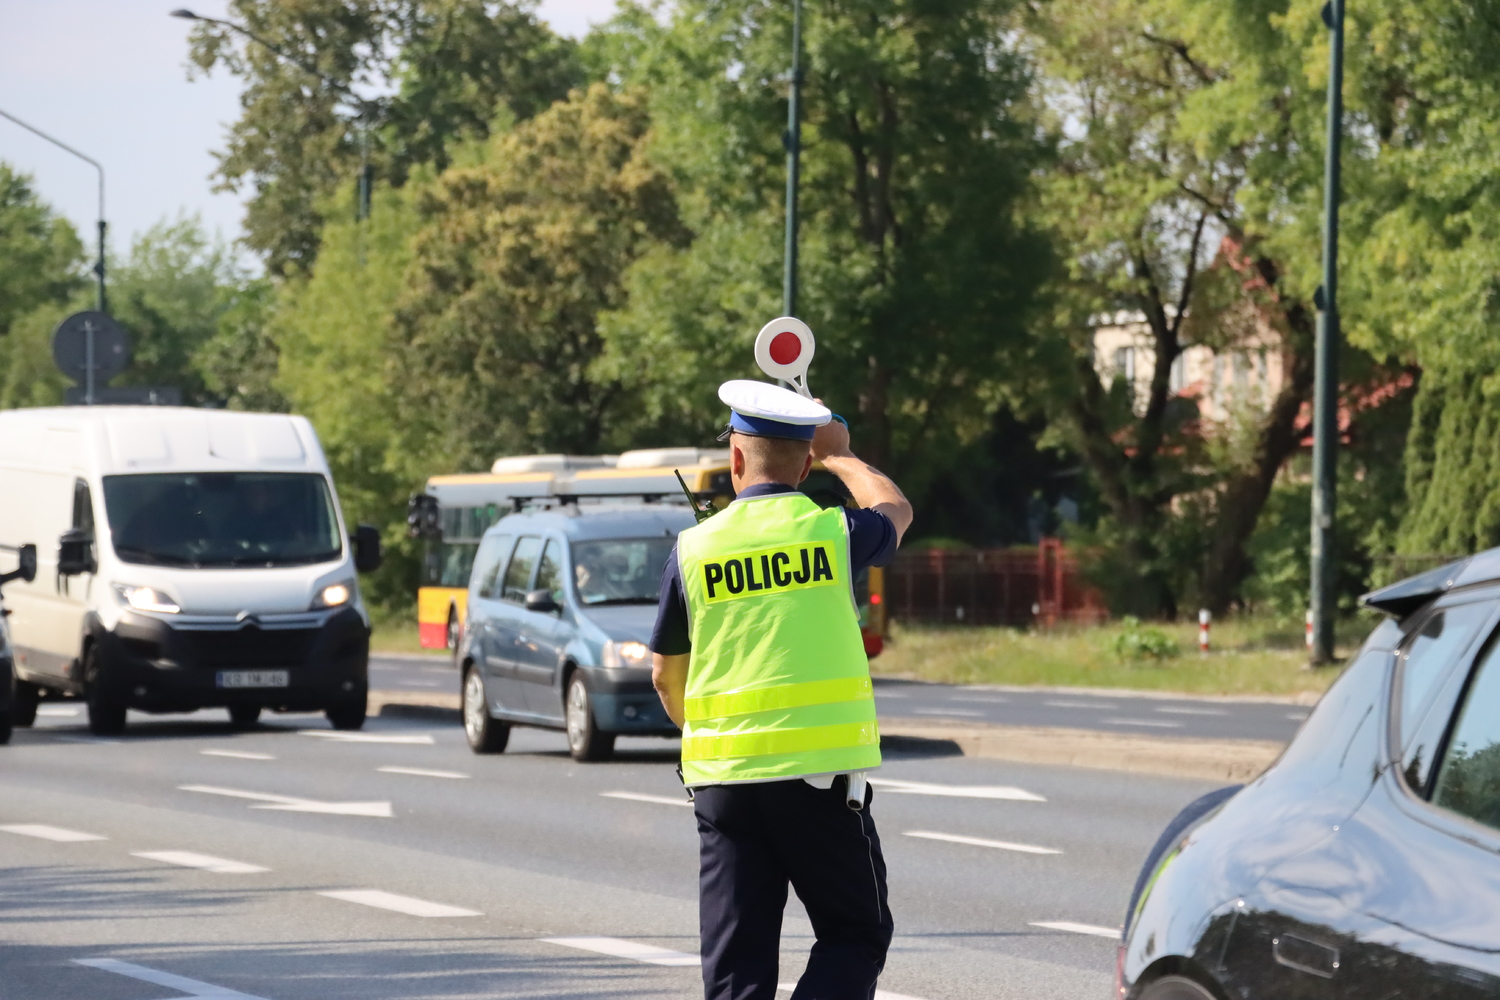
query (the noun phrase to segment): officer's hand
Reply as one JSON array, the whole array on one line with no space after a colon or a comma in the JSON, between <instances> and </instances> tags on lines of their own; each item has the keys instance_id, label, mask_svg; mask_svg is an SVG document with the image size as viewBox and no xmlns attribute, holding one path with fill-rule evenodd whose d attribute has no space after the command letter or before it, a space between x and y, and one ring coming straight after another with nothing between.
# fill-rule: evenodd
<instances>
[{"instance_id":1,"label":"officer's hand","mask_svg":"<svg viewBox=\"0 0 1500 1000\"><path fill-rule=\"evenodd\" d=\"M811 448L812 457L819 462L831 457L842 456L851 454L848 428L840 420L833 420L816 429ZM824 402L818 398L819 403Z\"/></svg>"}]
</instances>

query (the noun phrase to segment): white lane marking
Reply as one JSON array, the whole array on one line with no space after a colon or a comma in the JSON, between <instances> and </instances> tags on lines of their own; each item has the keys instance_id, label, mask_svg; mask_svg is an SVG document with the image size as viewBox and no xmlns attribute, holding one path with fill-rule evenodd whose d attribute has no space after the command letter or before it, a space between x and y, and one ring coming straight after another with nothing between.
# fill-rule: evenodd
<instances>
[{"instance_id":1,"label":"white lane marking","mask_svg":"<svg viewBox=\"0 0 1500 1000\"><path fill-rule=\"evenodd\" d=\"M243 751L212 749L206 749L199 752L203 755L249 760L272 760L276 759L273 755Z\"/></svg>"},{"instance_id":2,"label":"white lane marking","mask_svg":"<svg viewBox=\"0 0 1500 1000\"><path fill-rule=\"evenodd\" d=\"M453 779L467 779L471 777L469 774L453 771L427 769L390 765L377 767L377 771L387 773L440 778Z\"/></svg>"},{"instance_id":3,"label":"white lane marking","mask_svg":"<svg viewBox=\"0 0 1500 1000\"><path fill-rule=\"evenodd\" d=\"M269 868L187 851L132 852L132 856L180 866L197 868L216 873L229 874L245 874L267 872Z\"/></svg>"},{"instance_id":4,"label":"white lane marking","mask_svg":"<svg viewBox=\"0 0 1500 1000\"><path fill-rule=\"evenodd\" d=\"M340 900L393 911L417 917L443 917L480 916L481 912L376 890L339 890L335 891L319 891L318 895Z\"/></svg>"},{"instance_id":5,"label":"white lane marking","mask_svg":"<svg viewBox=\"0 0 1500 1000\"><path fill-rule=\"evenodd\" d=\"M1113 710L1117 708L1115 704L1061 700L1044 700L1043 705L1050 707L1097 710Z\"/></svg>"},{"instance_id":6,"label":"white lane marking","mask_svg":"<svg viewBox=\"0 0 1500 1000\"><path fill-rule=\"evenodd\" d=\"M300 730L298 734L327 739L340 742L417 745L433 745L434 741L431 735L423 734L384 734L331 730Z\"/></svg>"},{"instance_id":7,"label":"white lane marking","mask_svg":"<svg viewBox=\"0 0 1500 1000\"><path fill-rule=\"evenodd\" d=\"M692 807L693 803L689 800L663 796L625 791L608 791L599 794L603 797L668 805Z\"/></svg>"},{"instance_id":8,"label":"white lane marking","mask_svg":"<svg viewBox=\"0 0 1500 1000\"><path fill-rule=\"evenodd\" d=\"M1161 713L1194 716L1227 716L1229 712L1219 709L1215 709L1161 706L1154 710Z\"/></svg>"},{"instance_id":9,"label":"white lane marking","mask_svg":"<svg viewBox=\"0 0 1500 1000\"><path fill-rule=\"evenodd\" d=\"M875 697L879 699L905 699L909 697L907 693L888 692L876 690Z\"/></svg>"},{"instance_id":10,"label":"white lane marking","mask_svg":"<svg viewBox=\"0 0 1500 1000\"><path fill-rule=\"evenodd\" d=\"M915 714L921 715L936 716L972 717L979 718L984 716L983 712L979 711L956 709L941 709L919 708L913 710Z\"/></svg>"},{"instance_id":11,"label":"white lane marking","mask_svg":"<svg viewBox=\"0 0 1500 1000\"><path fill-rule=\"evenodd\" d=\"M254 996L211 984L129 963L109 958L73 959L73 964L99 969L176 990L196 997L214 1000L263 1000Z\"/></svg>"},{"instance_id":12,"label":"white lane marking","mask_svg":"<svg viewBox=\"0 0 1500 1000\"><path fill-rule=\"evenodd\" d=\"M905 835L919 838L1033 854L1048 855L1063 854L1061 850L1032 845L927 831L905 831Z\"/></svg>"},{"instance_id":13,"label":"white lane marking","mask_svg":"<svg viewBox=\"0 0 1500 1000\"><path fill-rule=\"evenodd\" d=\"M1014 786L963 786L907 781L885 778L869 778L869 784L886 789L892 793L992 799L1018 801L1045 802L1045 797Z\"/></svg>"},{"instance_id":14,"label":"white lane marking","mask_svg":"<svg viewBox=\"0 0 1500 1000\"><path fill-rule=\"evenodd\" d=\"M698 955L662 948L636 941L606 937L566 937L539 939L543 942L661 966L697 966L702 963Z\"/></svg>"},{"instance_id":15,"label":"white lane marking","mask_svg":"<svg viewBox=\"0 0 1500 1000\"><path fill-rule=\"evenodd\" d=\"M1054 930L1115 939L1119 939L1121 935L1121 929L1068 921L1045 921L1043 922L1030 922L1030 926Z\"/></svg>"},{"instance_id":16,"label":"white lane marking","mask_svg":"<svg viewBox=\"0 0 1500 1000\"><path fill-rule=\"evenodd\" d=\"M1284 716L1288 719L1298 721L1304 721L1310 713L1302 712L1294 712L1288 713Z\"/></svg>"},{"instance_id":17,"label":"white lane marking","mask_svg":"<svg viewBox=\"0 0 1500 1000\"><path fill-rule=\"evenodd\" d=\"M78 842L107 840L104 836L71 830L43 824L14 824L0 826L0 831L57 842Z\"/></svg>"},{"instance_id":18,"label":"white lane marking","mask_svg":"<svg viewBox=\"0 0 1500 1000\"><path fill-rule=\"evenodd\" d=\"M271 810L389 818L393 816L390 801L343 802L326 802L273 794L252 792L215 786L197 785L178 786L179 790L252 800L264 803L250 808Z\"/></svg>"},{"instance_id":19,"label":"white lane marking","mask_svg":"<svg viewBox=\"0 0 1500 1000\"><path fill-rule=\"evenodd\" d=\"M402 686L421 688L435 688L439 686L440 682L436 680L422 680L404 679L397 682Z\"/></svg>"},{"instance_id":20,"label":"white lane marking","mask_svg":"<svg viewBox=\"0 0 1500 1000\"><path fill-rule=\"evenodd\" d=\"M58 735L57 739L64 742L103 745L112 745L121 743L121 740L89 736L63 735Z\"/></svg>"},{"instance_id":21,"label":"white lane marking","mask_svg":"<svg viewBox=\"0 0 1500 1000\"><path fill-rule=\"evenodd\" d=\"M963 702L994 704L1009 704L1011 699L1000 696L984 696L966 695L961 698Z\"/></svg>"},{"instance_id":22,"label":"white lane marking","mask_svg":"<svg viewBox=\"0 0 1500 1000\"><path fill-rule=\"evenodd\" d=\"M922 999L910 996L877 989L873 995L873 1000L920 1000ZM790 992L795 990L797 984L793 983L778 983L776 987L778 991L785 991Z\"/></svg>"},{"instance_id":23,"label":"white lane marking","mask_svg":"<svg viewBox=\"0 0 1500 1000\"><path fill-rule=\"evenodd\" d=\"M36 715L44 717L77 717L81 711L80 707L61 705L41 705L36 710Z\"/></svg>"},{"instance_id":24,"label":"white lane marking","mask_svg":"<svg viewBox=\"0 0 1500 1000\"><path fill-rule=\"evenodd\" d=\"M1108 718L1100 720L1106 724L1150 727L1161 728L1181 728L1183 724L1178 722L1159 720L1120 718Z\"/></svg>"}]
</instances>

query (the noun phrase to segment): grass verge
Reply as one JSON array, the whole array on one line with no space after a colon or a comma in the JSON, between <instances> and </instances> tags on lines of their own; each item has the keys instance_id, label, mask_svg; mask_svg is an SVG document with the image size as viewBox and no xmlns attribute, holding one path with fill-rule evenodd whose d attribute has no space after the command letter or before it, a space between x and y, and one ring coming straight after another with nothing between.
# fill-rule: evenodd
<instances>
[{"instance_id":1,"label":"grass verge","mask_svg":"<svg viewBox=\"0 0 1500 1000\"><path fill-rule=\"evenodd\" d=\"M444 651L423 648L420 642L416 618L415 609L396 611L373 607L369 610L372 620L372 631L370 647L372 653L421 653L442 655Z\"/></svg>"},{"instance_id":2,"label":"grass verge","mask_svg":"<svg viewBox=\"0 0 1500 1000\"><path fill-rule=\"evenodd\" d=\"M1125 659L1116 653L1117 638L1127 630L1119 622L1097 627L1063 627L1043 632L1007 628L907 626L896 625L884 653L871 662L873 674L948 683L1035 686L1122 688L1222 695L1290 695L1322 693L1340 673L1339 666L1309 670L1301 623L1245 616L1213 624L1209 654L1199 653L1196 623L1150 623L1143 628L1160 630L1178 645L1179 654L1163 658ZM1361 616L1339 624L1340 657L1348 657L1374 624L1374 619Z\"/></svg>"}]
</instances>

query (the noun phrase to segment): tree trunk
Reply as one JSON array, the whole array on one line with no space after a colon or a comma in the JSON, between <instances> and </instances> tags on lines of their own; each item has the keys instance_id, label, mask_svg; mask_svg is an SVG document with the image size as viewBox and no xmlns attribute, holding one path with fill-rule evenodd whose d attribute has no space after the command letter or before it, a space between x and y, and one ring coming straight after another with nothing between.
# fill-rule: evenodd
<instances>
[{"instance_id":1,"label":"tree trunk","mask_svg":"<svg viewBox=\"0 0 1500 1000\"><path fill-rule=\"evenodd\" d=\"M859 393L859 410L862 422L859 445L862 455L869 464L886 471L892 450L891 425L888 410L888 397L891 375L873 355L868 360L867 378L864 386Z\"/></svg>"}]
</instances>

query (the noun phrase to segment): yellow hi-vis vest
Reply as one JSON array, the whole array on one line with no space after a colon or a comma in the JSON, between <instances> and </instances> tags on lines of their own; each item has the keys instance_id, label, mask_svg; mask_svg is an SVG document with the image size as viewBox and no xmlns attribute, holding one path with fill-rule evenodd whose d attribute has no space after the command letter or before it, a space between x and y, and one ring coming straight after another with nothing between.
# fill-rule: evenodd
<instances>
[{"instance_id":1,"label":"yellow hi-vis vest","mask_svg":"<svg viewBox=\"0 0 1500 1000\"><path fill-rule=\"evenodd\" d=\"M799 492L736 501L716 515L678 535L677 552L690 621L691 657L686 687L682 766L686 785L784 779L870 769L880 765L879 739L867 656L864 652L852 587L847 522L841 508L823 509Z\"/></svg>"}]
</instances>

